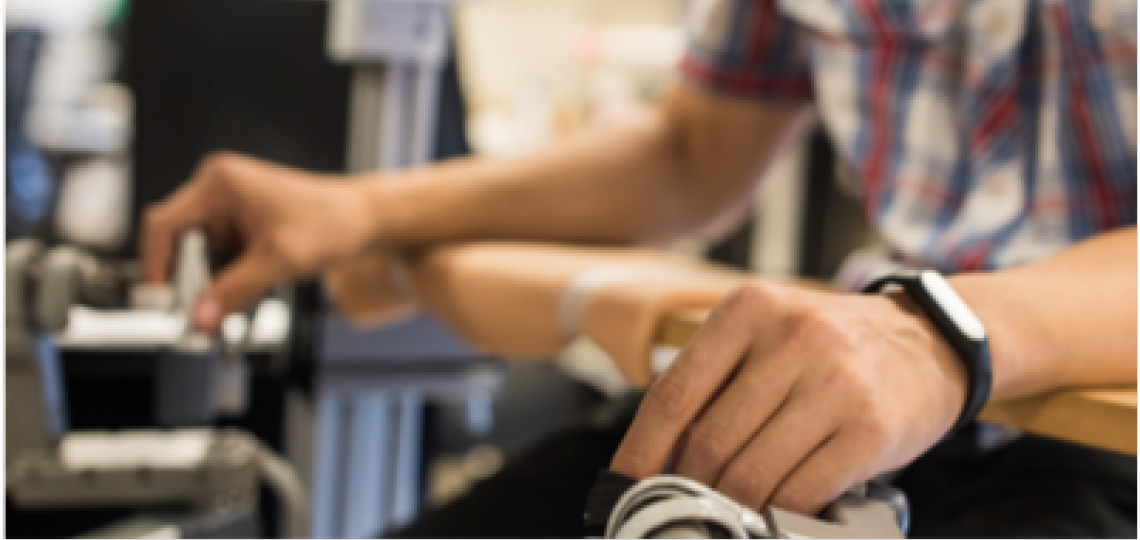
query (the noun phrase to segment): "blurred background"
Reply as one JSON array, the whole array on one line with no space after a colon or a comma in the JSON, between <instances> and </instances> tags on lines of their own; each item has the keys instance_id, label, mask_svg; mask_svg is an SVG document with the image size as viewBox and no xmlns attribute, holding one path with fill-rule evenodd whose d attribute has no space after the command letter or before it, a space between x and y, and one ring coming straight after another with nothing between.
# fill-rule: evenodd
<instances>
[{"instance_id":1,"label":"blurred background","mask_svg":"<svg viewBox=\"0 0 1140 540\"><path fill-rule=\"evenodd\" d=\"M587 127L622 123L643 113L669 85L685 40L686 0L10 0L6 3L7 449L6 528L11 537L373 537L407 522L424 510L457 496L547 433L592 418L630 391L602 352L584 340L547 362L511 363L479 354L429 315L363 331L343 321L315 283L284 287L255 310L227 321L226 331L244 345L237 354L217 355L179 342L183 320L167 311L141 308L130 287L138 278L136 246L141 211L179 188L209 151L232 150L304 169L333 172L397 169L461 154L510 155L531 151ZM836 167L826 139L818 134L780 156L750 213L716 241L681 240L669 249L769 276L830 277L852 247L874 242Z\"/></svg>"}]
</instances>

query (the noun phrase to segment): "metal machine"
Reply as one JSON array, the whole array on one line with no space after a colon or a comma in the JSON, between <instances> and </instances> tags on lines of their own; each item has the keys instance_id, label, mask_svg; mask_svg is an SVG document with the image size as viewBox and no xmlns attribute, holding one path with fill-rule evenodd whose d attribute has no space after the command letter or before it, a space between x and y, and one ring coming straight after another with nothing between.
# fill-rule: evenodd
<instances>
[{"instance_id":1,"label":"metal machine","mask_svg":"<svg viewBox=\"0 0 1140 540\"><path fill-rule=\"evenodd\" d=\"M902 538L907 527L908 513L906 500L902 493L888 486L874 482L859 486L834 501L819 517L805 516L770 506L762 512L757 512L738 503L700 483L680 476L660 475L637 482L614 473L602 472L590 496L585 517L587 528L595 535L610 538Z\"/></svg>"},{"instance_id":2,"label":"metal machine","mask_svg":"<svg viewBox=\"0 0 1140 540\"><path fill-rule=\"evenodd\" d=\"M479 432L490 428L492 396L502 384L504 368L494 359L479 355L431 316L378 328L357 330L332 310L328 310L320 327L313 418L316 433L312 477L314 500L312 534L316 537L372 537L410 522L419 513L422 496L424 408L433 399L466 402L471 430ZM352 66L347 164L350 172L391 171L422 165L435 158L444 70L451 45L451 8L460 0L336 0L330 3L326 48L332 61Z\"/></svg>"},{"instance_id":3,"label":"metal machine","mask_svg":"<svg viewBox=\"0 0 1140 540\"><path fill-rule=\"evenodd\" d=\"M130 274L68 246L47 250L37 240L23 239L8 244L5 269L8 294L6 306L6 488L16 505L27 508L143 507L155 508L91 533L90 537L257 537L258 479L275 490L286 508L282 532L289 537L304 537L308 528L308 495L290 466L252 437L238 430L205 428L145 429L117 431L69 431L56 336L67 327L72 307L83 302L96 304L122 289ZM166 400L168 421L210 418L218 407L240 407L242 386L231 382L227 391L214 391L241 370L210 368L242 361L239 354L222 355L208 337L184 331L181 337L163 352L164 360L185 373L188 365L211 377L183 378L166 387L179 389ZM177 290L158 297L183 297L182 307L209 279L204 267L204 244L200 236L190 236L183 242ZM158 395L164 392L160 373Z\"/></svg>"}]
</instances>

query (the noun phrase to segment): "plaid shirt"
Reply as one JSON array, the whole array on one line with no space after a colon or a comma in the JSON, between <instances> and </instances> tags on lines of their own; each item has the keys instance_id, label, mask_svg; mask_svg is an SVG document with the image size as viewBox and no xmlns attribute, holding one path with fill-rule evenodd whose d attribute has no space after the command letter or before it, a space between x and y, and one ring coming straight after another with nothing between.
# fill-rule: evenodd
<instances>
[{"instance_id":1,"label":"plaid shirt","mask_svg":"<svg viewBox=\"0 0 1140 540\"><path fill-rule=\"evenodd\" d=\"M854 174L865 210L887 242L893 264L936 268L946 273L1000 269L1040 259L1087 237L1136 223L1136 2L1131 0L714 0L695 4L689 49L680 66L686 80L719 93L766 101L813 101L827 131ZM857 286L892 266L857 257L863 263L847 271L847 286Z\"/></svg>"}]
</instances>

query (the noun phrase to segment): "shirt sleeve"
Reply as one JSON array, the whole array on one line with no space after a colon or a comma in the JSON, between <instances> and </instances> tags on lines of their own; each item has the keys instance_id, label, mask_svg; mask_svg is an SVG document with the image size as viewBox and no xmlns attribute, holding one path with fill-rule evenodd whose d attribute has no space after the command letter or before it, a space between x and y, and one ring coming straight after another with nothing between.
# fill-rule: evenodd
<instances>
[{"instance_id":1,"label":"shirt sleeve","mask_svg":"<svg viewBox=\"0 0 1140 540\"><path fill-rule=\"evenodd\" d=\"M803 31L799 25L779 12L776 0L710 0L695 2L688 26L689 45L679 67L681 78L689 83L718 93L758 100L805 101L813 98L812 82L807 62Z\"/></svg>"}]
</instances>

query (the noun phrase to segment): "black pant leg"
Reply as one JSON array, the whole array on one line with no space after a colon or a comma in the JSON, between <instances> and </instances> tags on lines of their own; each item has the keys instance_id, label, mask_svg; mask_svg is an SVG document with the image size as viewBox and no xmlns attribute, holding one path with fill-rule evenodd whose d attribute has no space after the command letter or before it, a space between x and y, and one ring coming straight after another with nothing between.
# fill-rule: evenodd
<instances>
[{"instance_id":1,"label":"black pant leg","mask_svg":"<svg viewBox=\"0 0 1140 540\"><path fill-rule=\"evenodd\" d=\"M582 538L585 501L599 470L607 467L635 411L637 400L635 396L603 408L589 424L567 430L512 458L499 473L478 483L467 493L445 506L427 511L408 527L392 533L388 538Z\"/></svg>"},{"instance_id":2,"label":"black pant leg","mask_svg":"<svg viewBox=\"0 0 1140 540\"><path fill-rule=\"evenodd\" d=\"M990 453L979 452L968 433L936 447L904 470L895 482L911 500L912 526L908 536L915 538L1136 538L1136 458L1042 437L1025 435Z\"/></svg>"},{"instance_id":3,"label":"black pant leg","mask_svg":"<svg viewBox=\"0 0 1140 540\"><path fill-rule=\"evenodd\" d=\"M1025 436L989 453L979 452L972 432L968 430L940 444L905 468L895 482L907 494L911 507L910 537L921 538L1061 538L1136 538L1136 458L1034 436ZM570 430L509 461L500 473L476 485L472 491L447 506L427 512L409 527L393 534L392 538L513 538L581 538L584 501L598 471L607 466L632 418L633 407L628 405L607 422Z\"/></svg>"}]
</instances>

